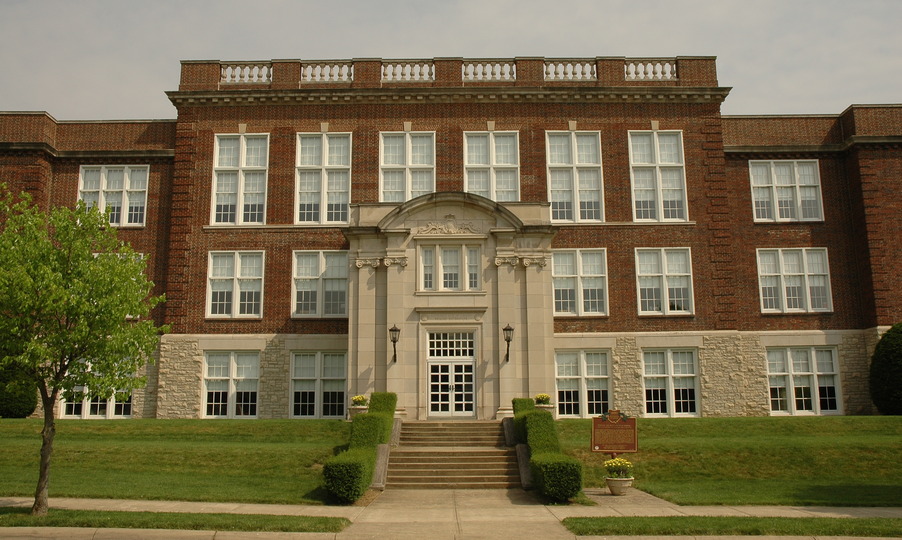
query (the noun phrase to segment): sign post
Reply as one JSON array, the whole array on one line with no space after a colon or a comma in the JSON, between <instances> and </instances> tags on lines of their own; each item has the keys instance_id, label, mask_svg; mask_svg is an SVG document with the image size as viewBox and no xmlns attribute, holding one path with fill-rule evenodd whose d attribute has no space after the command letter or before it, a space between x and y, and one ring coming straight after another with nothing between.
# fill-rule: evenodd
<instances>
[{"instance_id":1,"label":"sign post","mask_svg":"<svg viewBox=\"0 0 902 540\"><path fill-rule=\"evenodd\" d=\"M591 448L592 452L610 453L613 459L620 453L633 453L638 452L638 443L636 423L636 419L627 417L621 414L619 410L609 410L607 414L593 418Z\"/></svg>"}]
</instances>

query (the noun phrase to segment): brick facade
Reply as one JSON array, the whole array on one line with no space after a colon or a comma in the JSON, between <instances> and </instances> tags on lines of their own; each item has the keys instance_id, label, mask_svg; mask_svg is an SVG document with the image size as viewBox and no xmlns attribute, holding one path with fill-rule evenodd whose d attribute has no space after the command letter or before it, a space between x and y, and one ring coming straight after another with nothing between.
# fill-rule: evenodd
<instances>
[{"instance_id":1,"label":"brick facade","mask_svg":"<svg viewBox=\"0 0 902 540\"><path fill-rule=\"evenodd\" d=\"M292 376L296 352L346 352L343 396L386 390L399 392L399 414L421 419L435 416L428 337L452 331L476 337L469 417L490 418L509 414L510 398L547 392L564 399L555 354L570 351L601 351L607 356L607 403L635 415L654 414L648 403L652 380L647 351L690 351L694 362L689 416L769 415L768 349L832 351L840 406L822 412L872 414L865 373L879 331L902 319L898 265L902 250L895 237L902 228L902 105L853 106L839 115L742 117L719 114L729 90L718 86L714 58L632 59L602 57L582 60L517 59L476 61L453 58L403 62L370 59L341 62L276 61L241 64L184 61L178 90L167 93L179 111L175 121L60 122L45 113L0 113L0 181L31 194L41 207L76 203L82 166L149 165L145 226L122 228L121 236L150 258L148 273L167 301L153 315L173 329L161 342L158 364L148 368L148 387L133 398L133 416L169 418L209 416L207 363L211 352L255 352L257 389L250 415L261 418L292 417L304 377ZM297 225L297 133L351 133L349 222L334 226ZM549 132L598 132L601 152L603 221L573 223L551 220L546 138ZM217 135L267 135L265 218L263 225L212 224ZM635 220L629 132L680 133L686 219L655 223ZM825 248L829 258L830 310L773 314L762 310L757 249ZM823 219L808 221L755 222L749 161L816 160ZM434 194L401 204L380 202L380 144L384 132L434 132ZM465 194L465 132L515 132L518 138L519 201L499 204ZM292 317L294 251L347 251L349 260L347 317ZM692 307L687 313L654 316L639 313L636 249L687 247L691 256ZM264 252L261 316L219 319L208 314L210 252ZM555 316L552 256L556 250L606 250L607 311L596 316ZM475 292L433 293L421 289L422 248L434 244L478 246L480 283ZM515 327L508 363L500 329L507 323ZM386 334L392 324L402 328L396 356ZM327 381L317 378L317 407L325 407ZM231 412L240 393L234 385L228 398Z\"/></svg>"}]
</instances>

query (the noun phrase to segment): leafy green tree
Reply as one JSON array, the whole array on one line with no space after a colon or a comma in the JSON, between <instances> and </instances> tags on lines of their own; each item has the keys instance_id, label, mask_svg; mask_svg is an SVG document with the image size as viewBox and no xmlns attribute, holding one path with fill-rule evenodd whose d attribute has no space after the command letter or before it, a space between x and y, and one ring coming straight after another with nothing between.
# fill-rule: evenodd
<instances>
[{"instance_id":1,"label":"leafy green tree","mask_svg":"<svg viewBox=\"0 0 902 540\"><path fill-rule=\"evenodd\" d=\"M43 422L39 475L32 515L47 514L49 477L55 431L55 411L61 395L74 394L77 387L86 387L92 396L106 397L142 386L146 381L136 375L157 348L161 331L149 317L151 309L164 298L151 296L152 284L146 277L144 259L118 238L116 229L109 226L105 215L80 203L75 208L59 207L43 212L33 205L26 194L15 198L0 184L0 337L0 367L12 365L37 385L43 409Z\"/></svg>"},{"instance_id":2,"label":"leafy green tree","mask_svg":"<svg viewBox=\"0 0 902 540\"><path fill-rule=\"evenodd\" d=\"M870 369L870 390L872 401L882 415L902 415L902 323L897 323L888 330L877 343L872 359Z\"/></svg>"},{"instance_id":3,"label":"leafy green tree","mask_svg":"<svg viewBox=\"0 0 902 540\"><path fill-rule=\"evenodd\" d=\"M31 379L23 375L20 368L14 365L0 367L0 418L25 418L35 411L37 404L37 386Z\"/></svg>"}]
</instances>

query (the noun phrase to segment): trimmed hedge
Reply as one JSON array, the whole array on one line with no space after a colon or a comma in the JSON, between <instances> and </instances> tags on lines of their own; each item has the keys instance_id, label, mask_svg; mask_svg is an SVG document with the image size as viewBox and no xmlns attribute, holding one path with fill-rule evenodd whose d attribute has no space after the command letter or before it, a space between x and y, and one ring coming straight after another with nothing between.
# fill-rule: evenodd
<instances>
[{"instance_id":1,"label":"trimmed hedge","mask_svg":"<svg viewBox=\"0 0 902 540\"><path fill-rule=\"evenodd\" d=\"M388 442L390 438L393 418L383 413L378 413L369 412L359 414L355 417L352 423L349 448L365 448L374 447Z\"/></svg>"},{"instance_id":2,"label":"trimmed hedge","mask_svg":"<svg viewBox=\"0 0 902 540\"><path fill-rule=\"evenodd\" d=\"M533 455L530 461L531 470L536 488L545 496L555 501L566 501L578 494L582 488L582 464L576 458L558 453L548 452Z\"/></svg>"},{"instance_id":3,"label":"trimmed hedge","mask_svg":"<svg viewBox=\"0 0 902 540\"><path fill-rule=\"evenodd\" d=\"M524 414L527 436L527 442L533 454L554 453L561 453L561 449L554 420L552 414L545 410L533 410Z\"/></svg>"},{"instance_id":4,"label":"trimmed hedge","mask_svg":"<svg viewBox=\"0 0 902 540\"><path fill-rule=\"evenodd\" d=\"M368 412L387 413L393 416L397 405L397 396L395 393L385 392L372 392L370 399Z\"/></svg>"},{"instance_id":5,"label":"trimmed hedge","mask_svg":"<svg viewBox=\"0 0 902 540\"><path fill-rule=\"evenodd\" d=\"M372 482L377 454L376 446L390 442L394 419L394 413L398 397L392 393L372 393L370 401L369 412L357 415L352 421L349 450L335 456L326 461L323 468L323 475L325 487L339 502L352 503L364 495Z\"/></svg>"},{"instance_id":6,"label":"trimmed hedge","mask_svg":"<svg viewBox=\"0 0 902 540\"><path fill-rule=\"evenodd\" d=\"M580 461L562 453L554 419L552 413L546 410L536 409L532 399L524 398L512 400L515 411L514 422L514 430L518 442L528 444L531 453L530 466L535 487L544 496L555 501L566 501L578 494L582 488L582 465Z\"/></svg>"},{"instance_id":7,"label":"trimmed hedge","mask_svg":"<svg viewBox=\"0 0 902 540\"><path fill-rule=\"evenodd\" d=\"M512 401L513 413L515 415L521 412L526 412L535 409L535 401L531 398L513 398Z\"/></svg>"},{"instance_id":8,"label":"trimmed hedge","mask_svg":"<svg viewBox=\"0 0 902 540\"><path fill-rule=\"evenodd\" d=\"M342 503L353 503L365 494L372 481L376 457L375 446L353 448L329 459L325 464L323 470L323 476L326 489ZM358 416L354 421L356 425Z\"/></svg>"}]
</instances>

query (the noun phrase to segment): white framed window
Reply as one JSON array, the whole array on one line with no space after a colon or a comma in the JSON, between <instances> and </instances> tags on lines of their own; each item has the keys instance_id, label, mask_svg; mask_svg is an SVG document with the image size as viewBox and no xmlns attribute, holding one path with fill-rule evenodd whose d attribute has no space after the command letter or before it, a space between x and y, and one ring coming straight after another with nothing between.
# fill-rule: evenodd
<instances>
[{"instance_id":1,"label":"white framed window","mask_svg":"<svg viewBox=\"0 0 902 540\"><path fill-rule=\"evenodd\" d=\"M81 166L79 173L79 200L84 201L88 207L96 207L109 213L109 223L115 227L144 226L146 213L149 165L138 165L116 166L108 165L106 166Z\"/></svg>"},{"instance_id":2,"label":"white framed window","mask_svg":"<svg viewBox=\"0 0 902 540\"><path fill-rule=\"evenodd\" d=\"M264 134L246 135L217 135L215 139L215 154L213 188L213 203L211 211L211 223L216 224L247 225L257 225L265 223L265 207L267 191L268 155L268 135Z\"/></svg>"},{"instance_id":3,"label":"white framed window","mask_svg":"<svg viewBox=\"0 0 902 540\"><path fill-rule=\"evenodd\" d=\"M814 414L841 414L842 408L835 348L826 347L788 347L788 348L767 348L770 407L772 415L788 414L795 415Z\"/></svg>"},{"instance_id":4,"label":"white framed window","mask_svg":"<svg viewBox=\"0 0 902 540\"><path fill-rule=\"evenodd\" d=\"M262 316L262 308L264 253L260 251L243 251L239 252L209 252L208 273L207 316L221 318L258 318Z\"/></svg>"},{"instance_id":5,"label":"white framed window","mask_svg":"<svg viewBox=\"0 0 902 540\"><path fill-rule=\"evenodd\" d=\"M604 220L603 187L600 137L598 131L586 132L573 131L565 132L550 131L546 133L547 147L547 172L552 220L570 222L600 222Z\"/></svg>"},{"instance_id":6,"label":"white framed window","mask_svg":"<svg viewBox=\"0 0 902 540\"><path fill-rule=\"evenodd\" d=\"M688 221L682 135L681 131L630 131L629 135L630 145L630 156L634 220L651 222Z\"/></svg>"},{"instance_id":7,"label":"white framed window","mask_svg":"<svg viewBox=\"0 0 902 540\"><path fill-rule=\"evenodd\" d=\"M691 259L690 248L636 248L638 307L640 315L677 315L692 314L694 310Z\"/></svg>"},{"instance_id":8,"label":"white framed window","mask_svg":"<svg viewBox=\"0 0 902 540\"><path fill-rule=\"evenodd\" d=\"M91 393L85 386L77 386L69 393L63 395L60 409L62 418L97 419L111 419L132 417L132 397L130 393L123 393L117 392L107 398Z\"/></svg>"},{"instance_id":9,"label":"white framed window","mask_svg":"<svg viewBox=\"0 0 902 540\"><path fill-rule=\"evenodd\" d=\"M345 416L347 397L346 385L347 353L342 351L323 352L317 351L299 351L292 354L292 394L291 399L292 407L291 416L299 418L341 418Z\"/></svg>"},{"instance_id":10,"label":"white framed window","mask_svg":"<svg viewBox=\"0 0 902 540\"><path fill-rule=\"evenodd\" d=\"M258 414L259 358L259 351L207 351L205 355L205 366L204 387L205 391L204 418L255 418Z\"/></svg>"},{"instance_id":11,"label":"white framed window","mask_svg":"<svg viewBox=\"0 0 902 540\"><path fill-rule=\"evenodd\" d=\"M645 398L645 416L698 416L698 384L695 349L660 349L658 350L643 350L643 378Z\"/></svg>"},{"instance_id":12,"label":"white framed window","mask_svg":"<svg viewBox=\"0 0 902 540\"><path fill-rule=\"evenodd\" d=\"M607 294L606 249L583 250L555 250L552 254L552 274L555 315L608 315Z\"/></svg>"},{"instance_id":13,"label":"white framed window","mask_svg":"<svg viewBox=\"0 0 902 540\"><path fill-rule=\"evenodd\" d=\"M763 313L819 312L832 312L832 297L829 273L829 266L826 248L794 248L790 249L757 249L759 285L761 301L761 309Z\"/></svg>"},{"instance_id":14,"label":"white framed window","mask_svg":"<svg viewBox=\"0 0 902 540\"><path fill-rule=\"evenodd\" d=\"M292 289L294 304L292 316L297 317L346 317L348 313L347 299L348 293L348 251L293 251L294 263Z\"/></svg>"},{"instance_id":15,"label":"white framed window","mask_svg":"<svg viewBox=\"0 0 902 540\"><path fill-rule=\"evenodd\" d=\"M749 163L754 215L754 221L762 222L823 221L823 212L818 160L787 160L767 161L753 160Z\"/></svg>"},{"instance_id":16,"label":"white framed window","mask_svg":"<svg viewBox=\"0 0 902 540\"><path fill-rule=\"evenodd\" d=\"M419 251L420 289L424 291L478 291L482 289L481 268L481 247L474 245L435 244L437 245L421 245Z\"/></svg>"},{"instance_id":17,"label":"white framed window","mask_svg":"<svg viewBox=\"0 0 902 540\"><path fill-rule=\"evenodd\" d=\"M380 202L403 202L435 191L435 132L381 132L380 137Z\"/></svg>"},{"instance_id":18,"label":"white framed window","mask_svg":"<svg viewBox=\"0 0 902 540\"><path fill-rule=\"evenodd\" d=\"M517 132L464 132L465 191L485 197L498 202L519 201L519 149Z\"/></svg>"},{"instance_id":19,"label":"white framed window","mask_svg":"<svg viewBox=\"0 0 902 540\"><path fill-rule=\"evenodd\" d=\"M297 192L297 203L296 224L308 224L347 223L349 218L349 207L351 183L351 133L299 133L297 144L297 168L296 172Z\"/></svg>"},{"instance_id":20,"label":"white framed window","mask_svg":"<svg viewBox=\"0 0 902 540\"><path fill-rule=\"evenodd\" d=\"M609 352L600 350L576 350L572 351L555 351L557 402L558 416L591 417L607 413L610 405L609 394Z\"/></svg>"}]
</instances>

